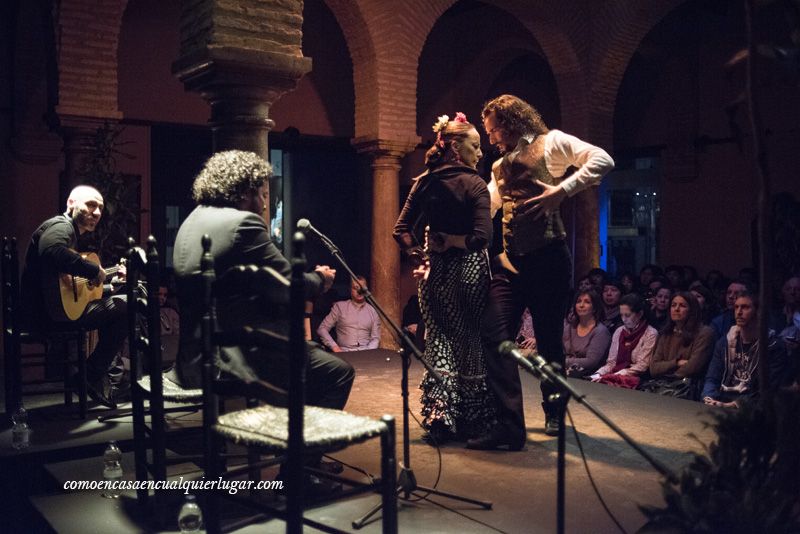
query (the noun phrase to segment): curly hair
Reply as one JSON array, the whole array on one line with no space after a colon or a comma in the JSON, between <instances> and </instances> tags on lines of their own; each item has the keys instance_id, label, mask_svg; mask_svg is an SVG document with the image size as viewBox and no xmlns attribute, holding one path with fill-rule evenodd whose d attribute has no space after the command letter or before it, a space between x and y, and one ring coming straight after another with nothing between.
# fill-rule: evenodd
<instances>
[{"instance_id":1,"label":"curly hair","mask_svg":"<svg viewBox=\"0 0 800 534\"><path fill-rule=\"evenodd\" d=\"M544 122L539 112L532 106L523 100L513 95L505 94L488 101L484 106L480 116L484 119L493 113L498 126L515 135L522 136L532 134L542 135L548 133L549 129Z\"/></svg>"},{"instance_id":2,"label":"curly hair","mask_svg":"<svg viewBox=\"0 0 800 534\"><path fill-rule=\"evenodd\" d=\"M437 141L425 154L425 166L431 169L455 159L456 154L451 141L456 145L460 145L467 137L468 132L475 128L470 122L450 121L439 131L439 135ZM441 144L438 143L441 139Z\"/></svg>"},{"instance_id":3,"label":"curly hair","mask_svg":"<svg viewBox=\"0 0 800 534\"><path fill-rule=\"evenodd\" d=\"M195 179L192 189L192 197L198 204L229 207L235 207L246 197L247 193L259 189L272 175L272 168L267 162L255 153L237 150L230 150L217 153L207 160L203 168Z\"/></svg>"}]
</instances>

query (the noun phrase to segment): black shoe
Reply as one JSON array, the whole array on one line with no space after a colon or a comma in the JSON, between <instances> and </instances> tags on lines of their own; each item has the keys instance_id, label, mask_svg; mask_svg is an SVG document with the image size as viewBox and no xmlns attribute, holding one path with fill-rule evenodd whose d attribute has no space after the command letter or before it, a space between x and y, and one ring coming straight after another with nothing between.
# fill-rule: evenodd
<instances>
[{"instance_id":1,"label":"black shoe","mask_svg":"<svg viewBox=\"0 0 800 534\"><path fill-rule=\"evenodd\" d=\"M495 429L481 436L467 440L466 445L466 449L477 450L495 450L507 446L510 451L519 451L525 446L525 438L519 439L512 438L507 434L497 429Z\"/></svg>"},{"instance_id":2,"label":"black shoe","mask_svg":"<svg viewBox=\"0 0 800 534\"><path fill-rule=\"evenodd\" d=\"M111 397L111 387L106 376L96 380L87 379L87 392L89 397L96 402L101 405L111 409L116 409L117 405Z\"/></svg>"},{"instance_id":3,"label":"black shoe","mask_svg":"<svg viewBox=\"0 0 800 534\"><path fill-rule=\"evenodd\" d=\"M316 468L322 471L332 474L340 474L344 471L344 467L342 463L334 460L330 461L326 461L322 460Z\"/></svg>"},{"instance_id":4,"label":"black shoe","mask_svg":"<svg viewBox=\"0 0 800 534\"><path fill-rule=\"evenodd\" d=\"M447 427L439 421L434 421L431 425L427 432L422 435L422 440L426 443L433 446L442 445L456 438L455 434Z\"/></svg>"},{"instance_id":5,"label":"black shoe","mask_svg":"<svg viewBox=\"0 0 800 534\"><path fill-rule=\"evenodd\" d=\"M117 385L113 385L110 390L110 397L114 403L120 404L128 402L131 400L131 396L130 383L126 381L126 382Z\"/></svg>"},{"instance_id":6,"label":"black shoe","mask_svg":"<svg viewBox=\"0 0 800 534\"><path fill-rule=\"evenodd\" d=\"M546 417L545 425L545 429L544 431L546 435L551 436L557 436L559 432L559 423L558 418L554 417Z\"/></svg>"},{"instance_id":7,"label":"black shoe","mask_svg":"<svg viewBox=\"0 0 800 534\"><path fill-rule=\"evenodd\" d=\"M302 479L303 483L303 489L304 497L309 498L323 498L334 495L342 491L343 487L341 483L329 480L307 473L303 473ZM281 488L276 491L280 494L286 494L288 481L283 470L280 470L276 479L278 481L282 481L283 484Z\"/></svg>"},{"instance_id":8,"label":"black shoe","mask_svg":"<svg viewBox=\"0 0 800 534\"><path fill-rule=\"evenodd\" d=\"M305 475L303 481L304 485L303 489L305 496L313 498L323 498L337 494L343 490L342 484L338 482L329 480L312 475Z\"/></svg>"}]
</instances>

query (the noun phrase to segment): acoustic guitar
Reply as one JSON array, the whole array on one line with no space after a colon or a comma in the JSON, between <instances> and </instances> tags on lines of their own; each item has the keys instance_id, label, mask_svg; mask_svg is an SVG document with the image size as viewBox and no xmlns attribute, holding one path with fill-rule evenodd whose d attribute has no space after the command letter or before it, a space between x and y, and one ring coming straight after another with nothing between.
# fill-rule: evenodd
<instances>
[{"instance_id":1,"label":"acoustic guitar","mask_svg":"<svg viewBox=\"0 0 800 534\"><path fill-rule=\"evenodd\" d=\"M74 321L82 316L89 302L102 298L103 292L103 284L95 285L87 278L61 273L58 278L59 291L56 298L48 298L48 308L53 319L63 321L63 320ZM80 253L83 259L101 266L99 257L94 253ZM120 270L122 264L105 269L108 280ZM45 295L53 295L45 287Z\"/></svg>"}]
</instances>

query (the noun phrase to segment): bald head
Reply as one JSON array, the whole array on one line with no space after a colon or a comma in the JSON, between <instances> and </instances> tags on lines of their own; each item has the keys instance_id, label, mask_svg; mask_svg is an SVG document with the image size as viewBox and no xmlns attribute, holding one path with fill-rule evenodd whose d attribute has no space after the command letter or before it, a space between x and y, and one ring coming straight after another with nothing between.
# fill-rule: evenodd
<instances>
[{"instance_id":1,"label":"bald head","mask_svg":"<svg viewBox=\"0 0 800 534\"><path fill-rule=\"evenodd\" d=\"M76 187L71 191L67 200L66 215L72 218L76 224L81 234L93 231L101 218L104 205L102 196L99 191L92 187L84 185L81 185Z\"/></svg>"}]
</instances>

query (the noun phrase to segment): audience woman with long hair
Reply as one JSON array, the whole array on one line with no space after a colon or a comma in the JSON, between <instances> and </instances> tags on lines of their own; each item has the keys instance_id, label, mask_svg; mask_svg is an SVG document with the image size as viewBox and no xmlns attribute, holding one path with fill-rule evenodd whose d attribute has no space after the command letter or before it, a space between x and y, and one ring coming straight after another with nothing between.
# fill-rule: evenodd
<instances>
[{"instance_id":1,"label":"audience woman with long hair","mask_svg":"<svg viewBox=\"0 0 800 534\"><path fill-rule=\"evenodd\" d=\"M444 379L444 387L426 372L421 384L423 425L428 432L426 439L438 444L456 438L465 439L486 433L495 418L486 381L486 365L480 335L481 318L486 303L489 284L488 255L486 249L492 230L489 193L485 183L475 169L482 154L479 133L461 112L453 121L442 115L432 129L437 133L435 144L425 155L426 171L415 179L392 234L406 254L429 257L430 269L418 281L419 302L426 333L425 358ZM415 228L427 226L427 250L423 251L414 234Z\"/></svg>"},{"instance_id":2,"label":"audience woman with long hair","mask_svg":"<svg viewBox=\"0 0 800 534\"><path fill-rule=\"evenodd\" d=\"M604 311L602 300L594 290L579 291L573 303L572 311L564 325L563 340L566 367L568 376L581 377L591 374L602 364L606 356L611 340L611 335L603 323Z\"/></svg>"},{"instance_id":3,"label":"audience woman with long hair","mask_svg":"<svg viewBox=\"0 0 800 534\"><path fill-rule=\"evenodd\" d=\"M624 296L620 302L620 314L624 324L613 333L608 359L605 364L590 377L592 381L605 383L611 385L632 389L638 386L641 375L648 370L658 334L654 328L648 325L645 313L645 301L637 294L629 294Z\"/></svg>"},{"instance_id":4,"label":"audience woman with long hair","mask_svg":"<svg viewBox=\"0 0 800 534\"><path fill-rule=\"evenodd\" d=\"M670 314L667 324L660 334L649 367L652 380L645 384L640 388L658 393L685 398L696 398L699 388L698 384L703 380L714 345L715 335L712 328L703 324L700 306L691 292L683 291L674 294L670 302Z\"/></svg>"}]
</instances>

